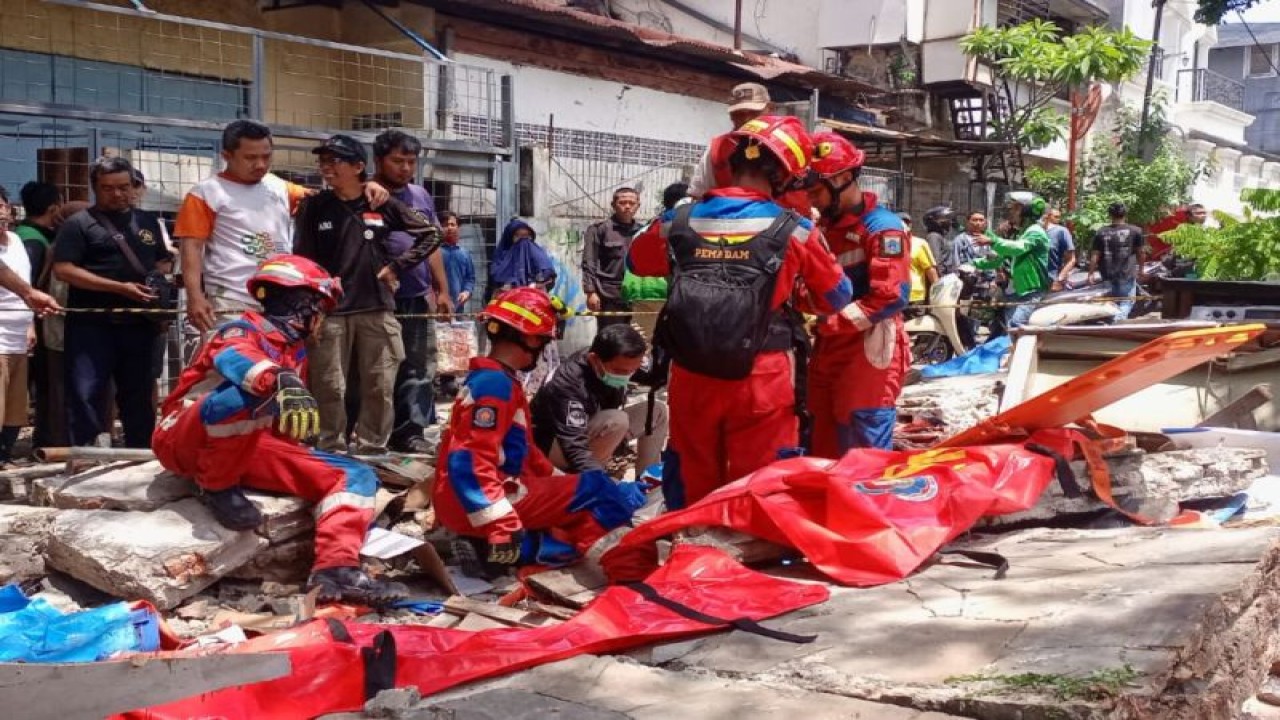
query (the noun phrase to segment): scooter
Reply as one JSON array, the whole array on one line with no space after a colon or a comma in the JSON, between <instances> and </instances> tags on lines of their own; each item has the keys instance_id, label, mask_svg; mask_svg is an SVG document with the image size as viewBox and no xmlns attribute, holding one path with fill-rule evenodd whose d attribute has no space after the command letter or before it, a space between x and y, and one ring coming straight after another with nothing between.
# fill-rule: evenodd
<instances>
[{"instance_id":1,"label":"scooter","mask_svg":"<svg viewBox=\"0 0 1280 720\"><path fill-rule=\"evenodd\" d=\"M1033 312L1028 321L1030 325L1044 327L1060 325L1087 325L1108 324L1113 321L1119 309L1115 302L1098 300L1110 294L1110 284L1100 281L1088 282L1088 271L1077 270L1067 278L1064 290L1051 293L1044 298L1041 306ZM1148 262L1142 269L1143 282L1138 284L1129 317L1140 317L1158 309L1156 296L1160 280L1168 274L1168 269L1162 262Z\"/></svg>"},{"instance_id":2,"label":"scooter","mask_svg":"<svg viewBox=\"0 0 1280 720\"><path fill-rule=\"evenodd\" d=\"M928 302L930 307L906 321L905 329L911 342L913 364L936 365L968 351L977 344L974 329L974 316L978 307L988 296L988 288L983 276L970 265L962 265L956 272L944 275L930 288Z\"/></svg>"}]
</instances>

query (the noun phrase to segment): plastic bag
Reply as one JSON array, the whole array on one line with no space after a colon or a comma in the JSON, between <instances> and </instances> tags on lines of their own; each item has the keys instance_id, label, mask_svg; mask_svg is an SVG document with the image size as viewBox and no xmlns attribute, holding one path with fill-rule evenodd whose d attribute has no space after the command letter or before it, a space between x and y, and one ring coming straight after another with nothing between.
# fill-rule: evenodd
<instances>
[{"instance_id":1,"label":"plastic bag","mask_svg":"<svg viewBox=\"0 0 1280 720\"><path fill-rule=\"evenodd\" d=\"M83 611L65 614L40 598L28 600L14 584L0 589L0 662L91 662L105 659L122 652L153 651L160 648L158 619L152 610L130 608L129 604L121 602Z\"/></svg>"},{"instance_id":2,"label":"plastic bag","mask_svg":"<svg viewBox=\"0 0 1280 720\"><path fill-rule=\"evenodd\" d=\"M437 346L437 373L441 375L464 375L468 372L470 359L478 355L478 344L476 326L472 321L435 322L435 330Z\"/></svg>"}]
</instances>

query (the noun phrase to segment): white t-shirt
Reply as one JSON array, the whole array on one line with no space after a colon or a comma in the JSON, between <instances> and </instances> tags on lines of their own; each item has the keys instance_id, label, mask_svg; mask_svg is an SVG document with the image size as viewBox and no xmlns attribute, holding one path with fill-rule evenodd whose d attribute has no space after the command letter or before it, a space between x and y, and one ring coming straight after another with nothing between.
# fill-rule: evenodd
<instances>
[{"instance_id":1,"label":"white t-shirt","mask_svg":"<svg viewBox=\"0 0 1280 720\"><path fill-rule=\"evenodd\" d=\"M28 353L27 330L33 322L33 315L20 297L0 287L0 354L24 354ZM22 279L30 282L31 266L23 241L15 233L4 231L7 242L0 254L0 260Z\"/></svg>"},{"instance_id":2,"label":"white t-shirt","mask_svg":"<svg viewBox=\"0 0 1280 720\"><path fill-rule=\"evenodd\" d=\"M213 286L225 290L225 294L248 303L253 303L245 284L262 260L272 255L291 252L293 232L292 215L299 200L306 195L306 189L270 174L257 184L244 184L219 173L200 182L188 193L178 214L174 233L179 239L190 238L205 240L203 282L206 288Z\"/></svg>"}]
</instances>

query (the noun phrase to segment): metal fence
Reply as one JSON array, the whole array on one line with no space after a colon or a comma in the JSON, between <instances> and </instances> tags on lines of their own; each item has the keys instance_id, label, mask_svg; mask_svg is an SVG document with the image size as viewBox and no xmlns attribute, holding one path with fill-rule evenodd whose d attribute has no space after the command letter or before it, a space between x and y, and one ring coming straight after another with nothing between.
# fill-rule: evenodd
<instances>
[{"instance_id":1,"label":"metal fence","mask_svg":"<svg viewBox=\"0 0 1280 720\"><path fill-rule=\"evenodd\" d=\"M321 137L343 131L369 142L381 128L400 127L423 139L422 179L439 208L458 212L463 222L462 242L472 253L481 274L499 222L515 213L515 166L509 80L489 69L438 61L430 56L355 46L195 19L72 0L3 0L0 4L0 182L14 197L23 183L36 178L60 185L68 199L89 200L88 167L93 159L103 154L128 157L146 176L149 189L142 206L171 220L191 186L220 169L220 132L226 122L244 117L269 123L276 137L273 171L302 185L320 185L311 149ZM194 346L194 334L180 322L172 332L169 370L175 374Z\"/></svg>"}]
</instances>

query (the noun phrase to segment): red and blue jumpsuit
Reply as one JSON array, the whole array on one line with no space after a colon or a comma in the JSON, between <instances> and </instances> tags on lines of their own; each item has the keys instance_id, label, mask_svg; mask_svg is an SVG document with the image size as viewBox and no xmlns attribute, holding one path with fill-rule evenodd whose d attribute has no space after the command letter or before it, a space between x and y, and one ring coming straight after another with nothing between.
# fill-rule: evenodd
<instances>
[{"instance_id":1,"label":"red and blue jumpsuit","mask_svg":"<svg viewBox=\"0 0 1280 720\"><path fill-rule=\"evenodd\" d=\"M449 426L441 441L434 492L434 507L440 523L457 534L482 538L493 544L508 543L516 532L526 532L520 561L557 565L573 561L608 531L630 522L633 512L645 503L644 494L635 483L616 483L604 471L596 470L574 475L559 474L535 444L529 424L531 415L521 384L501 363L486 357L472 358L462 389L454 403Z\"/></svg>"},{"instance_id":2,"label":"red and blue jumpsuit","mask_svg":"<svg viewBox=\"0 0 1280 720\"><path fill-rule=\"evenodd\" d=\"M162 419L152 438L152 447L160 463L171 472L190 477L205 490L218 491L237 486L293 495L315 504L316 532L314 571L334 567L358 567L360 550L373 517L377 476L368 466L348 458L315 450L277 433L275 395L278 373L288 370L305 377L305 344L291 341L260 314L251 311L219 327L179 378L178 386L162 403Z\"/></svg>"},{"instance_id":3,"label":"red and blue jumpsuit","mask_svg":"<svg viewBox=\"0 0 1280 720\"><path fill-rule=\"evenodd\" d=\"M663 488L669 510L693 504L712 491L778 459L780 452L798 446L798 424L795 412L795 360L791 351L765 351L756 356L750 376L736 380L713 378L686 370L673 361L669 386L670 434L663 469ZM775 310L783 307L802 283L816 312L837 312L851 300L851 283L841 271L821 234L807 218L801 218L785 249L770 307ZM710 240L748 238L766 231L784 209L763 193L732 187L712 190L691 211L690 228ZM629 256L629 269L638 276L667 276L671 271L667 240L676 212L671 209L634 239Z\"/></svg>"},{"instance_id":4,"label":"red and blue jumpsuit","mask_svg":"<svg viewBox=\"0 0 1280 720\"><path fill-rule=\"evenodd\" d=\"M864 191L862 212L845 214L832 221L824 221L823 228L831 248L852 284L854 301L838 313L822 318L817 326L813 361L810 366L808 399L813 416L812 454L819 457L838 458L852 448L891 449L897 399L910 364L910 350L901 315L908 303L910 290L910 237L897 215L878 205L876 195Z\"/></svg>"}]
</instances>

